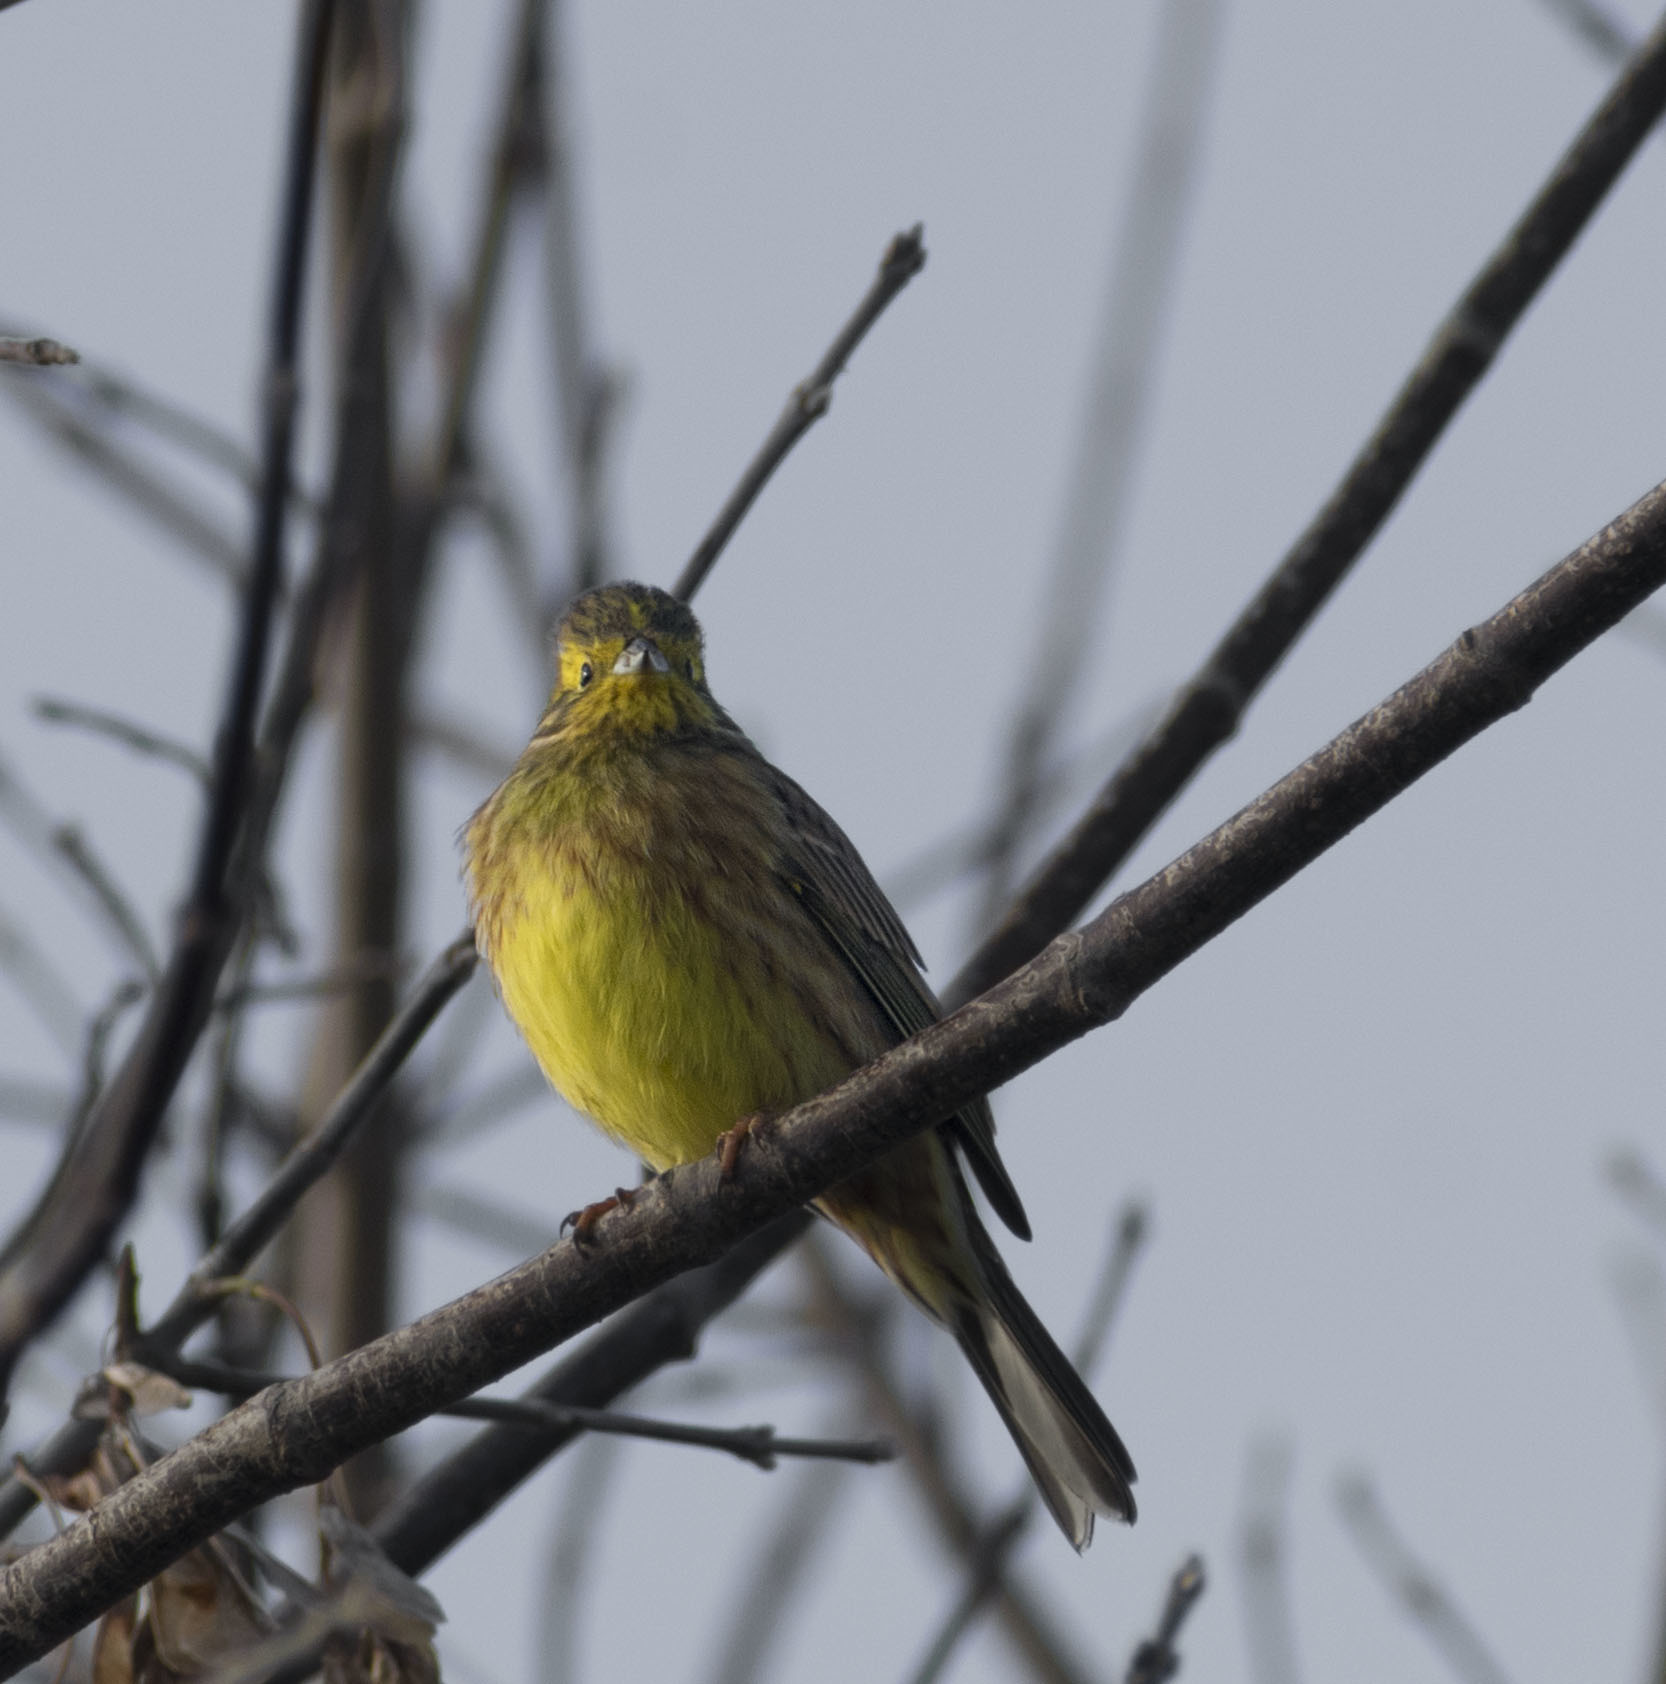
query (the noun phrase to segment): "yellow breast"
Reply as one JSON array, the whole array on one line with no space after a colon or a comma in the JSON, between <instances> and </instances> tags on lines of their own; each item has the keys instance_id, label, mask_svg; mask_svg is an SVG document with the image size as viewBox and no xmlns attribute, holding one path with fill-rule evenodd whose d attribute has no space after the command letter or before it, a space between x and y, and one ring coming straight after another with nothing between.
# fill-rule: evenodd
<instances>
[{"instance_id":1,"label":"yellow breast","mask_svg":"<svg viewBox=\"0 0 1666 1684\"><path fill-rule=\"evenodd\" d=\"M778 821L746 767L668 751L640 767L613 768L600 780L540 775L535 761L508 781L469 826L468 869L478 937L510 1012L551 1083L656 1170L706 1155L722 1131L753 1112L784 1108L828 1085L881 1048L885 1039L867 1003L780 873Z\"/></svg>"}]
</instances>

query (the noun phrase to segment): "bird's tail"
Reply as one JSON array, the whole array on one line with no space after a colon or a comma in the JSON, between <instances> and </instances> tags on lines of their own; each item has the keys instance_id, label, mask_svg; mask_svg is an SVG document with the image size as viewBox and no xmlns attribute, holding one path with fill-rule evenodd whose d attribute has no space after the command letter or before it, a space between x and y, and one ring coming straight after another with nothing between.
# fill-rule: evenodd
<instances>
[{"instance_id":1,"label":"bird's tail","mask_svg":"<svg viewBox=\"0 0 1666 1684\"><path fill-rule=\"evenodd\" d=\"M973 1218L971 1238L982 1278L980 1294L957 1302L948 1324L1016 1443L1051 1514L1079 1553L1091 1541L1095 1514L1134 1521L1137 1507L1131 1488L1136 1472L1122 1441L1086 1385L1019 1292L993 1245Z\"/></svg>"}]
</instances>

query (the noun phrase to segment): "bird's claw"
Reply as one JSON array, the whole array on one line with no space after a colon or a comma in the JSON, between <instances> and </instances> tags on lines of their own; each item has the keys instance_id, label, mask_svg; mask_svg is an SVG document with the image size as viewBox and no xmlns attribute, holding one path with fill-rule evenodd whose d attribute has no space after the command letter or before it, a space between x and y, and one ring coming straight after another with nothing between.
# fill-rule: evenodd
<instances>
[{"instance_id":1,"label":"bird's claw","mask_svg":"<svg viewBox=\"0 0 1666 1684\"><path fill-rule=\"evenodd\" d=\"M594 1230L602 1217L617 1209L628 1209L635 1199L638 1189L621 1187L611 1196L572 1212L563 1218L557 1235L564 1235L571 1229L575 1243L581 1246L594 1243Z\"/></svg>"},{"instance_id":2,"label":"bird's claw","mask_svg":"<svg viewBox=\"0 0 1666 1684\"><path fill-rule=\"evenodd\" d=\"M772 1119L769 1113L757 1112L742 1118L718 1137L720 1182L726 1183L731 1180L743 1147L754 1132L760 1132Z\"/></svg>"}]
</instances>

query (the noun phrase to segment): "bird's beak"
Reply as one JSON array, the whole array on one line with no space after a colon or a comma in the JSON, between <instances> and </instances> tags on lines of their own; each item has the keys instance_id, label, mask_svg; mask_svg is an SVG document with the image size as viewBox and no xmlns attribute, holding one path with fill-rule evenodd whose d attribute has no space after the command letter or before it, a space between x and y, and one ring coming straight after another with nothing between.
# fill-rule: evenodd
<instances>
[{"instance_id":1,"label":"bird's beak","mask_svg":"<svg viewBox=\"0 0 1666 1684\"><path fill-rule=\"evenodd\" d=\"M665 673L670 670L669 662L651 638L640 635L631 639L625 646L613 665L612 672L617 675L640 674L648 672Z\"/></svg>"}]
</instances>

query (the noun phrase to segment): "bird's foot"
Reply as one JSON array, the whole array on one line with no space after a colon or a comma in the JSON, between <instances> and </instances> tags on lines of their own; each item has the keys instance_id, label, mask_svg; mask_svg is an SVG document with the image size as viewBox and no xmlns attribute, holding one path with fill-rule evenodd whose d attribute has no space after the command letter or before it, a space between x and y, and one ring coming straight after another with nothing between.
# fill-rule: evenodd
<instances>
[{"instance_id":1,"label":"bird's foot","mask_svg":"<svg viewBox=\"0 0 1666 1684\"><path fill-rule=\"evenodd\" d=\"M575 1243L582 1246L593 1243L595 1238L594 1230L602 1217L617 1209L628 1209L634 1201L639 1189L617 1188L614 1195L569 1213L562 1221L558 1233L563 1235L571 1228Z\"/></svg>"},{"instance_id":2,"label":"bird's foot","mask_svg":"<svg viewBox=\"0 0 1666 1684\"><path fill-rule=\"evenodd\" d=\"M725 1183L731 1180L744 1145L754 1133L760 1133L775 1120L772 1113L760 1111L742 1118L728 1130L719 1135L717 1142L719 1157L720 1181Z\"/></svg>"}]
</instances>

